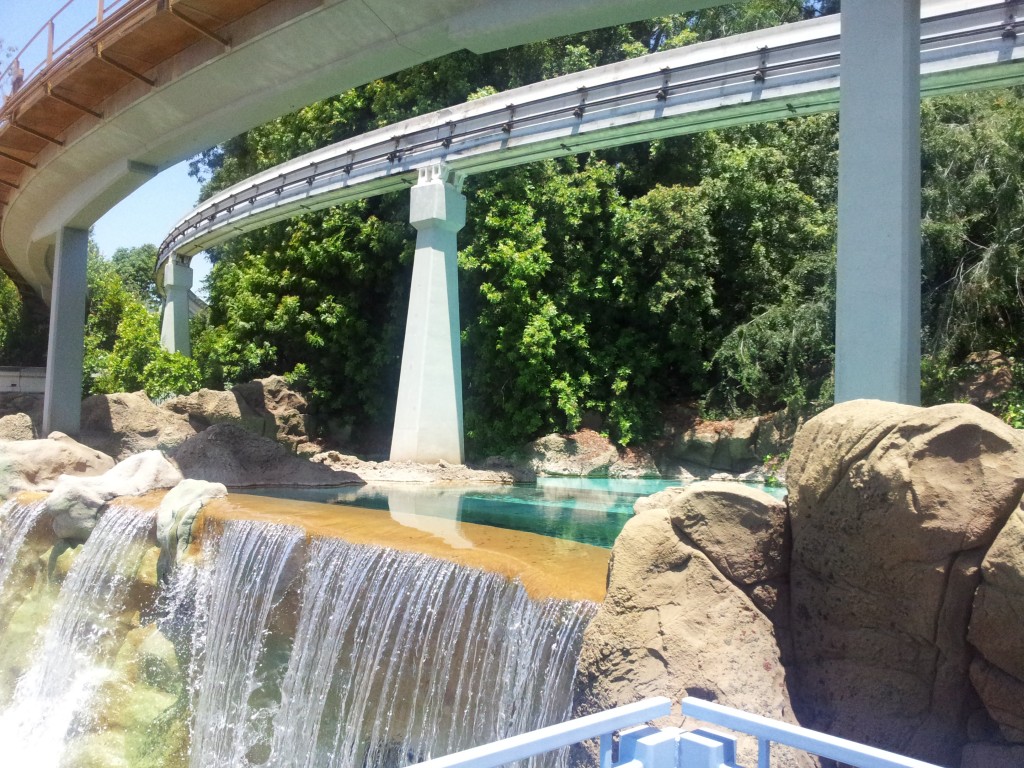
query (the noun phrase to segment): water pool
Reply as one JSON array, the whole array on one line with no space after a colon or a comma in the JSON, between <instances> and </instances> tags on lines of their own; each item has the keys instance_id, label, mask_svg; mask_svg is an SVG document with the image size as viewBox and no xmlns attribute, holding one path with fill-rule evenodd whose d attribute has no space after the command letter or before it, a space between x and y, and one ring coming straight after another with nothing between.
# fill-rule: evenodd
<instances>
[{"instance_id":1,"label":"water pool","mask_svg":"<svg viewBox=\"0 0 1024 768\"><path fill-rule=\"evenodd\" d=\"M655 479L562 478L538 478L536 483L501 486L445 486L404 483L308 488L254 487L238 491L257 495L360 507L389 511L396 520L417 527L417 518L421 517L479 524L534 533L609 548L631 515L636 499L668 488L684 485L683 481ZM779 499L785 496L785 488L756 485Z\"/></svg>"}]
</instances>

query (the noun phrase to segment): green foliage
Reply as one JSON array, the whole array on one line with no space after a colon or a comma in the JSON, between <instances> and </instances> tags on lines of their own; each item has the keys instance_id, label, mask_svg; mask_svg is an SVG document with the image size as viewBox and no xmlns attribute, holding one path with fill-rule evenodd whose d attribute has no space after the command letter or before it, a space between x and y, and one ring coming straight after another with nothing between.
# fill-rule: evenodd
<instances>
[{"instance_id":1,"label":"green foliage","mask_svg":"<svg viewBox=\"0 0 1024 768\"><path fill-rule=\"evenodd\" d=\"M91 242L87 270L88 296L83 373L83 393L90 394L145 390L153 399L193 391L201 385L197 363L179 354L168 353L159 346L159 318L134 291L139 286L121 277L118 267L124 267L125 259L117 263L103 259ZM134 273L127 271L129 280Z\"/></svg>"},{"instance_id":2,"label":"green foliage","mask_svg":"<svg viewBox=\"0 0 1024 768\"><path fill-rule=\"evenodd\" d=\"M127 288L149 308L157 308L160 303L160 298L157 292L154 272L158 253L155 245L148 244L137 247L131 248L118 248L110 258L114 269L121 278Z\"/></svg>"}]
</instances>

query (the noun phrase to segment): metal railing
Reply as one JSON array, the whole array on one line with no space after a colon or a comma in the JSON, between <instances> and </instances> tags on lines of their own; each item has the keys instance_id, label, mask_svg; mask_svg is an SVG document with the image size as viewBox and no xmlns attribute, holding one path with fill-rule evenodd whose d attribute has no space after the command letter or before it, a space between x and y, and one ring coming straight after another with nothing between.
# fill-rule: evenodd
<instances>
[{"instance_id":1,"label":"metal railing","mask_svg":"<svg viewBox=\"0 0 1024 768\"><path fill-rule=\"evenodd\" d=\"M111 18L126 5L137 4L138 0L68 0L65 4L44 23L28 42L23 45L0 75L0 94L5 102L1 111L6 111L6 101L17 94L24 86L56 64L72 55L84 43L88 44L95 29Z\"/></svg>"},{"instance_id":2,"label":"metal railing","mask_svg":"<svg viewBox=\"0 0 1024 768\"><path fill-rule=\"evenodd\" d=\"M689 46L558 78L430 113L347 139L261 172L207 200L180 221L160 245L158 262L163 265L173 252L186 257L257 227L344 201L384 193L415 184L417 172L436 164L463 175L539 159L706 128L716 119L733 124L821 111L837 107L840 58L839 18L827 17L695 46ZM1019 1L977 3L970 0L934 0L922 6L921 49L923 91L950 90L980 87L991 80L993 66L1018 73L1024 56L1024 22L1015 16Z\"/></svg>"},{"instance_id":3,"label":"metal railing","mask_svg":"<svg viewBox=\"0 0 1024 768\"><path fill-rule=\"evenodd\" d=\"M663 697L655 697L420 763L416 768L492 768L566 747L594 738L600 738L600 768L737 768L736 737L706 729L684 731L678 728L631 727L671 713L671 701ZM815 731L691 697L682 700L682 714L756 738L758 743L758 768L770 768L770 745L774 743L791 747L817 756L840 761L854 768L940 768L935 765ZM613 761L613 737L619 732L618 758Z\"/></svg>"}]
</instances>

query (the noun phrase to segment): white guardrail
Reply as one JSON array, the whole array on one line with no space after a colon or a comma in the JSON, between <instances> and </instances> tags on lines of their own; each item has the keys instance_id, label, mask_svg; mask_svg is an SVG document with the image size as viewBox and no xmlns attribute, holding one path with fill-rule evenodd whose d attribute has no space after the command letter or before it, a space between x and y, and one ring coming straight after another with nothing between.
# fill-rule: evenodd
<instances>
[{"instance_id":1,"label":"white guardrail","mask_svg":"<svg viewBox=\"0 0 1024 768\"><path fill-rule=\"evenodd\" d=\"M648 721L671 713L672 702L666 697L655 697L416 764L418 768L493 768L596 738L600 738L600 768L740 768L736 760L736 737L703 728L686 732L678 728L658 728L642 725ZM771 744L785 745L821 757L839 761L855 768L940 768L935 765L815 731L691 697L682 700L682 713L687 716L757 738L758 747L758 768L770 768ZM619 732L618 759L613 761L613 735Z\"/></svg>"}]
</instances>

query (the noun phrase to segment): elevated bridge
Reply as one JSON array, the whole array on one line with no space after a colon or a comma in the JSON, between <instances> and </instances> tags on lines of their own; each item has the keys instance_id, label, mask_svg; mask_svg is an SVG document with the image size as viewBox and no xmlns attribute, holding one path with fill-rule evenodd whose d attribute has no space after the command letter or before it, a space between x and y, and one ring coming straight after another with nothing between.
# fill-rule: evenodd
<instances>
[{"instance_id":1,"label":"elevated bridge","mask_svg":"<svg viewBox=\"0 0 1024 768\"><path fill-rule=\"evenodd\" d=\"M568 33L719 4L718 0L426 0L410 3L399 0L69 0L67 8L93 6L97 16L62 41L51 23L40 34L46 52L38 66L20 57L2 76L17 87L0 107L0 265L25 289L49 300L51 316L43 429L79 430L87 229L100 215L159 171L255 125L326 96L459 49L482 52ZM848 4L841 21L840 162L836 399L866 397L916 403L920 385L920 160L919 129L921 0L860 0ZM453 175L440 164L433 164L413 190L417 225L434 287L454 285L432 268L454 248L462 200ZM1016 37L1018 1L975 3L1001 16L1006 40ZM923 0L931 16L953 6L946 0ZM433 351L420 344L420 355L432 360ZM588 99L583 116L596 105ZM434 289L434 300L448 301Z\"/></svg>"}]
</instances>

